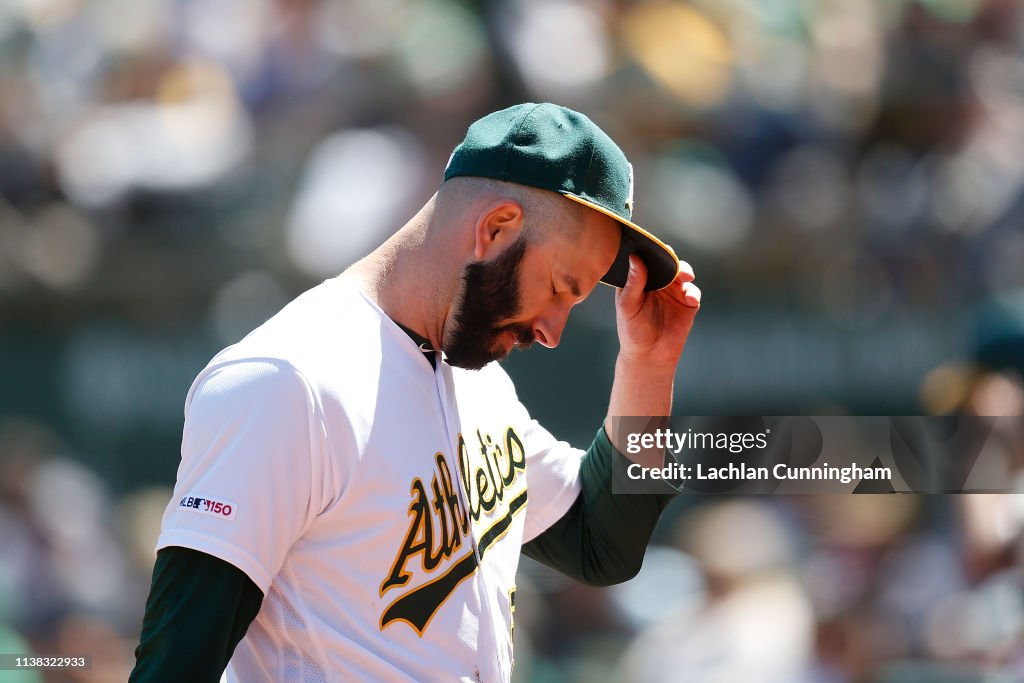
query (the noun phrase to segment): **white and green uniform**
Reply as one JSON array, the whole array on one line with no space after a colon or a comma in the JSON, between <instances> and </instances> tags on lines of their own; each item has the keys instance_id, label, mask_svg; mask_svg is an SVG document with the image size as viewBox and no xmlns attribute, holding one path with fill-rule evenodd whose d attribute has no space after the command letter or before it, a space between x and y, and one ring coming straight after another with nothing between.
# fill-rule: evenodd
<instances>
[{"instance_id":1,"label":"white and green uniform","mask_svg":"<svg viewBox=\"0 0 1024 683\"><path fill-rule=\"evenodd\" d=\"M350 281L337 277L305 293L243 340L219 353L195 380L186 400L182 455L174 495L165 513L132 683L216 682L227 666L228 681L456 681L506 683L511 676L515 578L520 552L587 584L606 585L626 580L638 571L652 531L671 494L612 495L612 478L625 465L601 427L586 454L556 439L528 416L505 372L495 363L475 372L453 368L421 348Z\"/></svg>"},{"instance_id":2,"label":"white and green uniform","mask_svg":"<svg viewBox=\"0 0 1024 683\"><path fill-rule=\"evenodd\" d=\"M208 553L241 568L265 595L262 608L230 661L229 680L508 680L512 664L511 628L513 595L520 547L564 515L578 495L581 451L557 440L528 416L505 372L496 362L479 371L460 370L440 361L433 368L415 342L352 283L336 277L304 294L243 340L219 353L197 377L186 400L182 458L174 494L164 516L158 547L181 546Z\"/></svg>"}]
</instances>

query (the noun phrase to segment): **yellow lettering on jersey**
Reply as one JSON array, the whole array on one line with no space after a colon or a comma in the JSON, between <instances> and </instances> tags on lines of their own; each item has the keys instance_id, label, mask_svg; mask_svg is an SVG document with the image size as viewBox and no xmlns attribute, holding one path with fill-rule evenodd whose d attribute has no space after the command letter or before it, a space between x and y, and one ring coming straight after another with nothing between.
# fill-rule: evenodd
<instances>
[{"instance_id":1,"label":"yellow lettering on jersey","mask_svg":"<svg viewBox=\"0 0 1024 683\"><path fill-rule=\"evenodd\" d=\"M462 433L458 437L459 468L464 488L468 497L469 514L474 521L478 521L484 512L489 513L494 509L497 503L503 500L506 489L512 486L519 472L526 469L525 449L521 440L512 427L508 427L505 434L504 449L488 435L484 435L477 431L477 438L479 445L480 463L475 467L471 464L469 450Z\"/></svg>"},{"instance_id":2,"label":"yellow lettering on jersey","mask_svg":"<svg viewBox=\"0 0 1024 683\"><path fill-rule=\"evenodd\" d=\"M458 437L458 468L466 499L465 504L454 486L451 472L443 453L435 453L436 470L428 489L419 477L410 485L409 526L401 546L379 591L381 597L391 589L409 584L411 577L409 563L418 557L420 567L429 580L397 597L381 614L380 630L396 621L404 621L420 635L441 606L451 595L459 584L475 572L484 553L508 531L515 515L527 505L527 493L524 487L502 507L502 513L491 514L505 499L520 473L526 470L525 446L512 427L508 427L501 442L477 430L476 436L480 456L472 458L462 433ZM478 554L470 552L441 568L442 563L454 555L470 532L470 517L476 523L486 512L490 526L478 538Z\"/></svg>"},{"instance_id":3,"label":"yellow lettering on jersey","mask_svg":"<svg viewBox=\"0 0 1024 683\"><path fill-rule=\"evenodd\" d=\"M462 540L469 532L469 521L458 493L454 490L451 473L444 455L439 452L435 454L436 472L430 485L433 495L432 506L428 501L428 495L420 478L414 478L410 488L412 499L408 511L411 521L404 540L387 577L382 583L379 590L381 597L389 589L407 584L411 576L406 570L407 561L418 555L422 569L428 573L434 571L443 560L451 556L462 544Z\"/></svg>"}]
</instances>

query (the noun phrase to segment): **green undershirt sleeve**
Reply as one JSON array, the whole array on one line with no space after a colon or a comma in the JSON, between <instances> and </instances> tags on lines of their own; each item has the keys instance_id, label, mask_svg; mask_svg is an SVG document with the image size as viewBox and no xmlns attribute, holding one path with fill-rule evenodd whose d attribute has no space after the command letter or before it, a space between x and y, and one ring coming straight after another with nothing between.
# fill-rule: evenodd
<instances>
[{"instance_id":1,"label":"green undershirt sleeve","mask_svg":"<svg viewBox=\"0 0 1024 683\"><path fill-rule=\"evenodd\" d=\"M140 642L135 651L136 665L129 679L129 683L149 683L181 681L218 683L236 646L259 611L263 598L262 592L246 574L228 562L196 550L180 547L167 547L158 552L149 596L146 605Z\"/></svg>"},{"instance_id":2,"label":"green undershirt sleeve","mask_svg":"<svg viewBox=\"0 0 1024 683\"><path fill-rule=\"evenodd\" d=\"M602 425L582 460L580 474L582 491L566 514L548 529L521 547L524 554L583 583L598 586L606 586L627 581L639 572L648 542L662 512L675 493L613 493L613 478L622 475L628 462L611 444Z\"/></svg>"}]
</instances>

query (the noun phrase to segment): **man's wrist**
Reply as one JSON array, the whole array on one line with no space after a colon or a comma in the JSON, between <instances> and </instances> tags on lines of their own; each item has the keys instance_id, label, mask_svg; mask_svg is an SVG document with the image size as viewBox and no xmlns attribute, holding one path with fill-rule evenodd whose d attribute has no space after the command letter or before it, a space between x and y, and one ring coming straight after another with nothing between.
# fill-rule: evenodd
<instances>
[{"instance_id":1,"label":"man's wrist","mask_svg":"<svg viewBox=\"0 0 1024 683\"><path fill-rule=\"evenodd\" d=\"M648 354L620 351L615 362L617 368L635 373L648 373L663 376L674 376L679 361L679 357L672 359L659 359Z\"/></svg>"}]
</instances>

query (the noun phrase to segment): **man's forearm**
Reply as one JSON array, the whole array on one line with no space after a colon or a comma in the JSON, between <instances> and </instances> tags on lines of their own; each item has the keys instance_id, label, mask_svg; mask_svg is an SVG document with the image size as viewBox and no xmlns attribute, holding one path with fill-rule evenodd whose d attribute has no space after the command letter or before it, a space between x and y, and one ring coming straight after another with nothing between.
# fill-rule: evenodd
<instances>
[{"instance_id":1,"label":"man's forearm","mask_svg":"<svg viewBox=\"0 0 1024 683\"><path fill-rule=\"evenodd\" d=\"M577 580L590 585L605 586L623 582L635 576L641 567L647 545L662 512L672 498L673 492L650 495L619 495L615 493L616 461L623 457L613 449L604 429L600 429L582 460L580 471L581 491L577 499L563 517L537 537L523 546L523 552L530 557Z\"/></svg>"},{"instance_id":2,"label":"man's forearm","mask_svg":"<svg viewBox=\"0 0 1024 683\"><path fill-rule=\"evenodd\" d=\"M149 599L147 601L140 643L136 649L136 665L129 679L130 683L161 683L165 681L218 682L236 646L259 611L264 595L246 574L226 561L189 548L167 547L158 552Z\"/></svg>"},{"instance_id":3,"label":"man's forearm","mask_svg":"<svg viewBox=\"0 0 1024 683\"><path fill-rule=\"evenodd\" d=\"M605 429L612 443L620 453L627 454L626 433L618 433L620 426L616 418L645 416L655 418L662 418L671 415L673 386L676 366L653 364L642 358L631 358L620 353L616 362L614 379L607 416L604 423ZM663 464L664 450L649 449L627 456L631 460L647 467L658 467ZM649 429L667 426L660 422L649 425Z\"/></svg>"}]
</instances>

